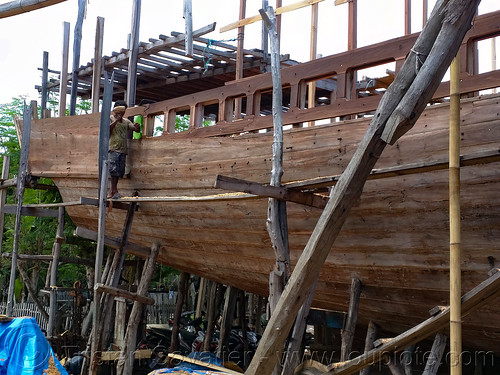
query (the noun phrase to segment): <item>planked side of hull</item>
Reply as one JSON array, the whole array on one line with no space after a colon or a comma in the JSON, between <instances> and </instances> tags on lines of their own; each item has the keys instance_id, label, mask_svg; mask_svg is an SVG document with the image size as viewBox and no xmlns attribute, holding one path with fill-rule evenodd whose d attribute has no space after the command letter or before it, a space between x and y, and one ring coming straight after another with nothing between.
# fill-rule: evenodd
<instances>
[{"instance_id":1,"label":"planked side of hull","mask_svg":"<svg viewBox=\"0 0 500 375\"><path fill-rule=\"evenodd\" d=\"M441 165L448 157L448 105L430 106L411 131L383 153L376 166L382 175L367 181L361 198L346 222L322 270L314 302L314 306L346 312L351 278L358 277L363 283L359 317L366 324L370 319L387 324L397 330L411 327L428 317L428 310L436 305L447 305L449 284L448 273L449 244L448 225L448 171ZM266 229L267 198L231 199L213 201L140 202L129 241L147 246L156 241L161 242L160 263L263 295L268 293L268 276L274 264L274 255ZM171 139L167 136L143 139L131 143L131 178L120 180L119 187L124 196L137 191L144 197L206 196L225 193L213 187L217 174L268 184L271 167L272 134L248 134L232 137ZM462 105L462 154L473 161L463 167L461 176L463 272L464 293L485 279L491 266L489 259L500 259L500 212L497 193L500 189L499 159L500 117L498 113L499 96L463 100ZM97 195L97 145L97 118L92 115L74 124L72 119L49 119L36 121L33 128L30 164L32 174L53 178L65 201L74 201L83 196L93 197ZM343 171L368 125L369 118L291 130L285 133L284 183L337 175ZM500 319L486 319L489 314L500 317L500 310L492 305L475 313L464 324L464 343L499 351ZM292 268L300 255L320 215L320 209L287 203ZM97 231L97 208L90 206L70 206L68 212L76 225ZM107 214L106 233L111 236L120 236L125 219L125 211L114 209ZM486 160L474 157L485 154L490 155ZM60 127L61 120L68 123L68 128Z\"/></svg>"}]
</instances>

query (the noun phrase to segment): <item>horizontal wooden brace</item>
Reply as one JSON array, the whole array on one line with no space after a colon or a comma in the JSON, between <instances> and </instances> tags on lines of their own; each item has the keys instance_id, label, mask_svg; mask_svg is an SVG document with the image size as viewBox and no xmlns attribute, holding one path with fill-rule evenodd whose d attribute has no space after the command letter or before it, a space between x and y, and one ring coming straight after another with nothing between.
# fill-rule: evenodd
<instances>
[{"instance_id":1,"label":"horizontal wooden brace","mask_svg":"<svg viewBox=\"0 0 500 375\"><path fill-rule=\"evenodd\" d=\"M149 256L150 252L150 248L145 246L133 243L128 241L126 246L125 251L130 252L136 255L144 258ZM76 227L75 234L80 237L88 239L93 241L97 241L97 232L81 227ZM116 238L108 236L105 236L104 239L105 245L115 248L118 248L120 245L121 238L117 237Z\"/></svg>"},{"instance_id":2,"label":"horizontal wooden brace","mask_svg":"<svg viewBox=\"0 0 500 375\"><path fill-rule=\"evenodd\" d=\"M124 210L128 210L129 204L130 203L119 202L106 200L106 207L109 207L112 202L112 208L120 209ZM80 197L80 204L85 205L99 206L99 200L95 198L85 197ZM138 209L138 207L136 207L136 212Z\"/></svg>"},{"instance_id":3,"label":"horizontal wooden brace","mask_svg":"<svg viewBox=\"0 0 500 375\"><path fill-rule=\"evenodd\" d=\"M115 296L139 302L143 304L149 305L153 305L155 302L153 298L148 297L144 296L118 288L113 287L98 283L93 288L98 292L103 292Z\"/></svg>"},{"instance_id":4,"label":"horizontal wooden brace","mask_svg":"<svg viewBox=\"0 0 500 375\"><path fill-rule=\"evenodd\" d=\"M296 203L323 209L328 201L328 197L317 194L298 191L283 187L275 187L267 185L263 185L258 183L236 178L218 175L216 177L215 187L227 190L249 193L254 195L267 197Z\"/></svg>"},{"instance_id":5,"label":"horizontal wooden brace","mask_svg":"<svg viewBox=\"0 0 500 375\"><path fill-rule=\"evenodd\" d=\"M72 257L59 256L59 261L63 263L79 264L89 266L93 266L95 263L95 261L88 259ZM22 254L18 254L17 256L19 260L45 261L49 262L53 260L53 255L38 255ZM12 257L11 253L1 253L2 257L6 258L10 258Z\"/></svg>"},{"instance_id":6,"label":"horizontal wooden brace","mask_svg":"<svg viewBox=\"0 0 500 375\"><path fill-rule=\"evenodd\" d=\"M58 210L52 209L43 208L27 207L23 206L21 209L21 216L48 217L58 217ZM9 205L11 204L3 206L3 214L16 214L17 205Z\"/></svg>"}]
</instances>

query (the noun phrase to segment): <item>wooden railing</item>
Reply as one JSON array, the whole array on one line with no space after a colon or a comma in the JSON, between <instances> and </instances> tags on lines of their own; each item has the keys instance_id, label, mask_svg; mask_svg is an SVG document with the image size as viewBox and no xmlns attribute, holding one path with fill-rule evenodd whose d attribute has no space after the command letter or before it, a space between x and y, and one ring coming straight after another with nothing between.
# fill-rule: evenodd
<instances>
[{"instance_id":1,"label":"wooden railing","mask_svg":"<svg viewBox=\"0 0 500 375\"><path fill-rule=\"evenodd\" d=\"M418 37L418 33L372 45L281 69L284 96L287 100L284 104L285 112L283 118L284 125L297 125L311 121L363 114L375 110L382 95L359 96L356 78L358 70L394 62L396 75ZM140 114L144 116L144 136L152 136L155 116L164 116L164 134L173 137L206 137L230 135L261 130L272 126L272 117L261 110L262 98L272 90L271 74L267 73L227 83L224 87L209 90L152 104L146 107L135 107L128 110L126 116ZM500 87L500 70L477 74L477 41L500 36L500 11L477 16L473 26L464 39L459 53L461 58L461 93L475 93L483 90ZM329 94L325 104L306 109L307 84L310 82L321 82ZM175 119L178 114L189 114L189 130L175 134ZM434 95L435 99L449 96L449 82L443 82ZM243 115L234 113L234 100L242 100L245 108ZM203 126L203 118L210 112L217 121L211 126Z\"/></svg>"}]
</instances>

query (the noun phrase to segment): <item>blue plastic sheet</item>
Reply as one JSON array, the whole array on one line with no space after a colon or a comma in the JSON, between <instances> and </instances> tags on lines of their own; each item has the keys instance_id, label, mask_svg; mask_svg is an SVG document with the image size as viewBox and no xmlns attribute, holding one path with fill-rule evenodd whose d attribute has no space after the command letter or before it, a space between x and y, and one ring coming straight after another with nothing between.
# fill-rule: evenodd
<instances>
[{"instance_id":1,"label":"blue plastic sheet","mask_svg":"<svg viewBox=\"0 0 500 375\"><path fill-rule=\"evenodd\" d=\"M0 323L0 375L43 375L44 370L48 369L49 365L49 360L52 358L54 364L57 369L63 375L67 375L67 372L55 356L53 351L39 327L35 319L31 317L14 318L11 322Z\"/></svg>"}]
</instances>

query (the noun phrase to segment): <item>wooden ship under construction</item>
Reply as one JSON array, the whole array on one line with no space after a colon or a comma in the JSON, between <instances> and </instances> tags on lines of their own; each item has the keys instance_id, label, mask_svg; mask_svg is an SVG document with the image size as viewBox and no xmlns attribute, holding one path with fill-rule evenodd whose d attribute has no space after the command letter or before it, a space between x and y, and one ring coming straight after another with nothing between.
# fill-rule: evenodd
<instances>
[{"instance_id":1,"label":"wooden ship under construction","mask_svg":"<svg viewBox=\"0 0 500 375\"><path fill-rule=\"evenodd\" d=\"M136 101L146 103L128 108L125 116L142 116L144 120L143 138L130 140L130 173L118 183L122 198L112 201L105 217L105 238L108 245L117 247L128 213L120 207L133 204L137 207L128 237L127 252L144 257L156 243L160 247L156 262L265 297L269 294L269 276L276 267L276 257L267 227L269 197L286 201L287 231L291 273L302 256L341 177L358 149L386 90L398 76L418 37L417 33L298 64L282 56L283 172L280 187L269 187L273 162L272 72L259 73L264 60L262 52L246 51L243 58L245 76L232 81L236 68L226 62L211 66L208 79L197 70L154 85L161 68L151 66L137 76ZM311 307L348 313L353 278L361 283L356 325L365 329L372 321L397 336L428 320L430 308L450 305L449 158L450 82L443 80L411 130L383 151L371 172L319 270ZM500 36L500 11L476 16L460 46L460 199L462 295L482 286L500 259L500 209L497 203L500 186L500 95L493 90L500 87L500 71L477 72L477 42ZM99 197L99 113L84 115L31 120L28 166L32 177L50 177L60 191L67 211L83 236L99 233ZM463 347L500 353L500 311L495 296L499 288L496 283L488 294L473 295L463 317ZM181 34L139 45L138 61L154 61L154 54L185 42ZM104 61L105 70L116 69L114 99L123 94L124 86L119 80L119 64L128 64L129 51L124 51ZM357 71L390 63L394 64L383 78L360 80ZM175 130L175 121L180 115L189 117L189 128L181 132ZM419 334L422 339L443 328L443 324ZM79 86L80 95L91 95L91 87ZM235 54L235 50L215 56L221 61ZM202 32L194 36L195 43L204 43ZM91 65L87 73L82 68L80 80L93 70Z\"/></svg>"}]
</instances>

